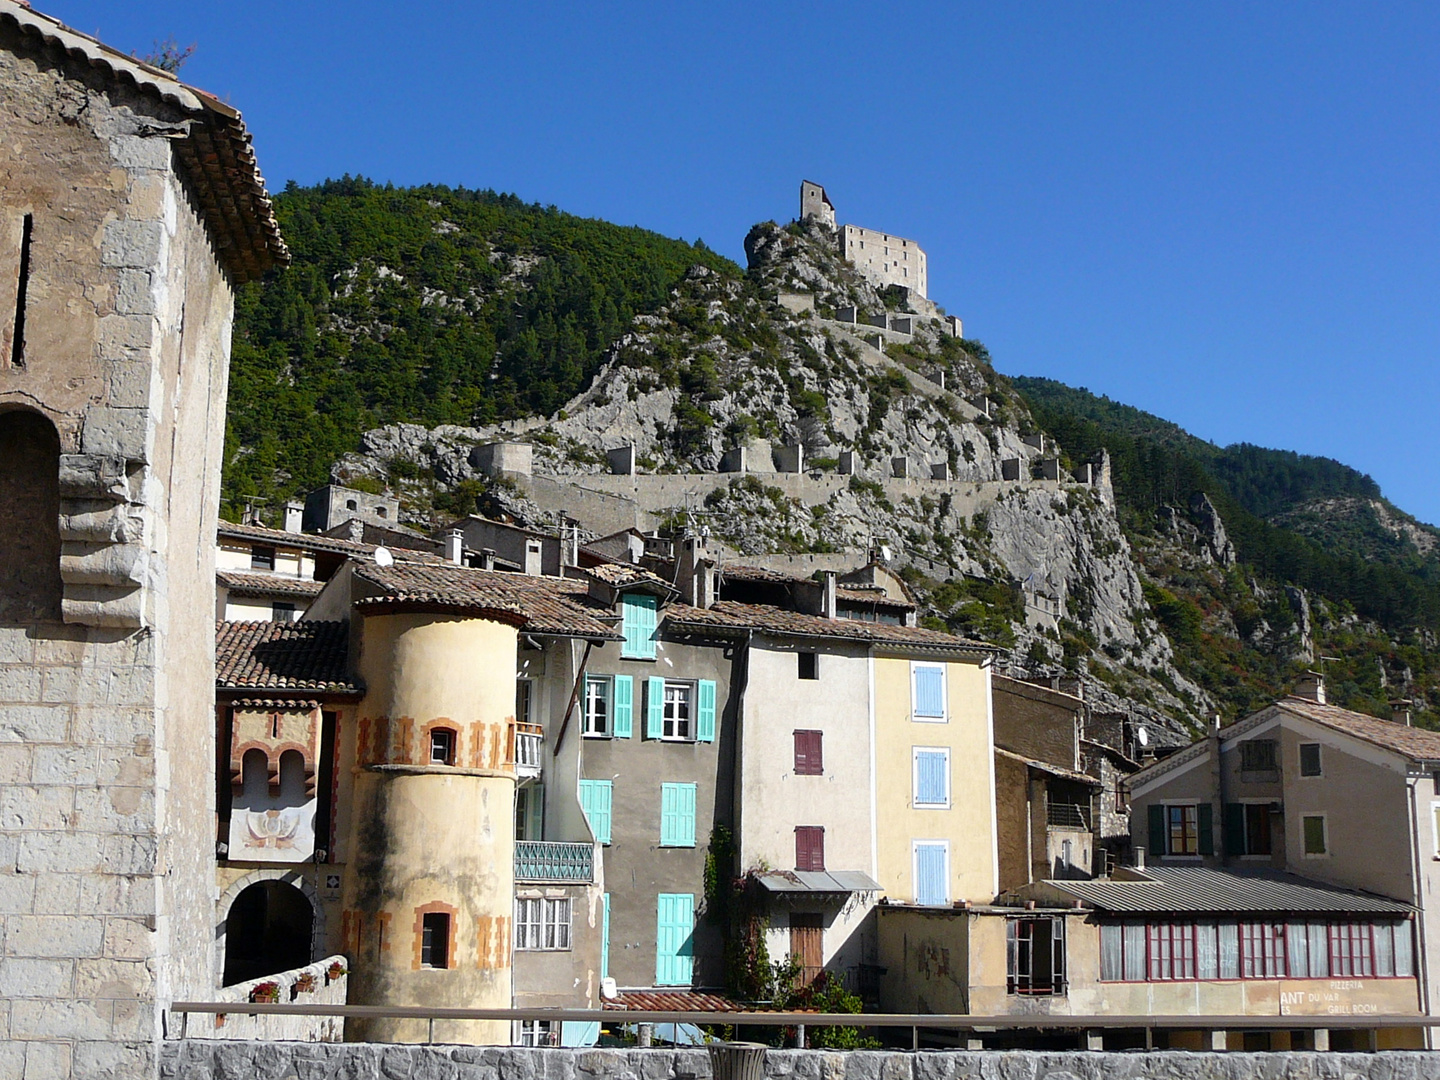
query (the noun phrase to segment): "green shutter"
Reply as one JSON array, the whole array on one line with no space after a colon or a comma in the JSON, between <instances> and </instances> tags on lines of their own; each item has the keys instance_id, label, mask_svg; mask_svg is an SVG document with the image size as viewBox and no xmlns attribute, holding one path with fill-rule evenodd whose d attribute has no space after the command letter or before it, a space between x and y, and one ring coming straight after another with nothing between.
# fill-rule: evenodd
<instances>
[{"instance_id":1,"label":"green shutter","mask_svg":"<svg viewBox=\"0 0 1440 1080\"><path fill-rule=\"evenodd\" d=\"M712 680L700 680L698 684L698 704L696 737L699 742L714 742L716 727L716 683Z\"/></svg>"},{"instance_id":2,"label":"green shutter","mask_svg":"<svg viewBox=\"0 0 1440 1080\"><path fill-rule=\"evenodd\" d=\"M651 659L655 658L656 596L642 593L627 593L622 595L621 602L624 642L622 648L622 657Z\"/></svg>"},{"instance_id":3,"label":"green shutter","mask_svg":"<svg viewBox=\"0 0 1440 1080\"><path fill-rule=\"evenodd\" d=\"M661 831L661 847L695 847L696 800L696 784L662 783Z\"/></svg>"},{"instance_id":4,"label":"green shutter","mask_svg":"<svg viewBox=\"0 0 1440 1080\"><path fill-rule=\"evenodd\" d=\"M650 739L660 739L663 735L664 679L660 677L650 677L647 679L646 704L647 716L646 737Z\"/></svg>"},{"instance_id":5,"label":"green shutter","mask_svg":"<svg viewBox=\"0 0 1440 1080\"><path fill-rule=\"evenodd\" d=\"M583 811L594 833L596 841L608 845L611 841L612 806L613 798L613 782L608 780L592 780L582 779L579 783L580 799Z\"/></svg>"},{"instance_id":6,"label":"green shutter","mask_svg":"<svg viewBox=\"0 0 1440 1080\"><path fill-rule=\"evenodd\" d=\"M1224 810L1223 837L1225 856L1230 857L1246 854L1246 833L1245 808L1243 804L1235 803L1226 803Z\"/></svg>"},{"instance_id":7,"label":"green shutter","mask_svg":"<svg viewBox=\"0 0 1440 1080\"><path fill-rule=\"evenodd\" d=\"M1200 803L1197 807L1198 845L1199 854L1203 856L1209 856L1214 854L1213 820L1213 806L1209 803Z\"/></svg>"},{"instance_id":8,"label":"green shutter","mask_svg":"<svg viewBox=\"0 0 1440 1080\"><path fill-rule=\"evenodd\" d=\"M612 708L613 714L613 737L618 738L631 738L633 729L633 678L628 675L616 675L613 679Z\"/></svg>"},{"instance_id":9,"label":"green shutter","mask_svg":"<svg viewBox=\"0 0 1440 1080\"><path fill-rule=\"evenodd\" d=\"M608 977L610 941L610 896L608 892L602 895L602 930L600 976L603 979Z\"/></svg>"},{"instance_id":10,"label":"green shutter","mask_svg":"<svg viewBox=\"0 0 1440 1080\"><path fill-rule=\"evenodd\" d=\"M1153 804L1148 807L1148 853L1153 856L1163 856L1166 852L1166 827L1165 807L1161 804Z\"/></svg>"},{"instance_id":11,"label":"green shutter","mask_svg":"<svg viewBox=\"0 0 1440 1080\"><path fill-rule=\"evenodd\" d=\"M657 986L687 986L692 982L693 966L693 951L694 897L690 894L662 894L657 897L656 980Z\"/></svg>"}]
</instances>

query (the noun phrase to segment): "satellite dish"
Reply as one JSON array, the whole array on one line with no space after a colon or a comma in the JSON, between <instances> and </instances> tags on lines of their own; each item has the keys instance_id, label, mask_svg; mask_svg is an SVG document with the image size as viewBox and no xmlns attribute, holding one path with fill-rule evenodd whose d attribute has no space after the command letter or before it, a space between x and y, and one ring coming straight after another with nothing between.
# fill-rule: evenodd
<instances>
[{"instance_id":1,"label":"satellite dish","mask_svg":"<svg viewBox=\"0 0 1440 1080\"><path fill-rule=\"evenodd\" d=\"M1144 747L1148 746L1149 738L1147 730L1142 725L1137 732L1137 738L1140 746Z\"/></svg>"},{"instance_id":2,"label":"satellite dish","mask_svg":"<svg viewBox=\"0 0 1440 1080\"><path fill-rule=\"evenodd\" d=\"M378 546L374 552L374 560L376 564L381 567L391 567L394 563L394 557L390 550L383 546Z\"/></svg>"},{"instance_id":3,"label":"satellite dish","mask_svg":"<svg viewBox=\"0 0 1440 1080\"><path fill-rule=\"evenodd\" d=\"M618 990L616 980L612 977L607 977L601 980L601 996L608 1000L615 1000L618 996Z\"/></svg>"},{"instance_id":4,"label":"satellite dish","mask_svg":"<svg viewBox=\"0 0 1440 1080\"><path fill-rule=\"evenodd\" d=\"M880 550L881 554L881 558L883 562L888 563L892 560L892 553L891 548L887 545L882 545Z\"/></svg>"}]
</instances>

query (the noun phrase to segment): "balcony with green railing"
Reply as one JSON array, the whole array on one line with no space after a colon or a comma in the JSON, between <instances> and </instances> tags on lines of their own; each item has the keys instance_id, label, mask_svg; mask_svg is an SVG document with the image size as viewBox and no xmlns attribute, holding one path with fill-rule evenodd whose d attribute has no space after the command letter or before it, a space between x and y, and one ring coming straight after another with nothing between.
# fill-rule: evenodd
<instances>
[{"instance_id":1,"label":"balcony with green railing","mask_svg":"<svg viewBox=\"0 0 1440 1080\"><path fill-rule=\"evenodd\" d=\"M514 874L516 883L588 883L594 880L594 845L587 843L523 840L516 840Z\"/></svg>"}]
</instances>

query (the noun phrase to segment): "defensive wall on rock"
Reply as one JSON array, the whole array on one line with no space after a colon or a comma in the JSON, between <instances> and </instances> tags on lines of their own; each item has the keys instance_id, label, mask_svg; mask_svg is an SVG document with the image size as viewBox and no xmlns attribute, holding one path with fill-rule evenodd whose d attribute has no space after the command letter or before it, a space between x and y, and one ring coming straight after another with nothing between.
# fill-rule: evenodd
<instances>
[{"instance_id":1,"label":"defensive wall on rock","mask_svg":"<svg viewBox=\"0 0 1440 1080\"><path fill-rule=\"evenodd\" d=\"M1094 1052L983 1051L979 1052L771 1050L764 1057L765 1080L1092 1080L1268 1080L1275 1077L1327 1080L1440 1080L1440 1053L1423 1051L1215 1053L1176 1051ZM316 1080L343 1077L358 1080L610 1080L710 1080L713 1075L710 1057L704 1049L556 1049L394 1044L172 1041L164 1045L160 1076L177 1080L208 1080L243 1076L264 1080Z\"/></svg>"}]
</instances>

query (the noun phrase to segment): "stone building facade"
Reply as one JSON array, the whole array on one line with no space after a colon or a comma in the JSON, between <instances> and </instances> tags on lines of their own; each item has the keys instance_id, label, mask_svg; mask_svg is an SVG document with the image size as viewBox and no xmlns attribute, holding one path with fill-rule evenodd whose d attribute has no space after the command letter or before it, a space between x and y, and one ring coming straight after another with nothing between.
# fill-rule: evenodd
<instances>
[{"instance_id":1,"label":"stone building facade","mask_svg":"<svg viewBox=\"0 0 1440 1080\"><path fill-rule=\"evenodd\" d=\"M806 180L801 183L800 214L801 220L812 219L837 230L841 254L878 287L898 286L921 298L928 298L928 278L926 254L915 241L890 234L853 225L837 225L836 212L822 185Z\"/></svg>"},{"instance_id":2,"label":"stone building facade","mask_svg":"<svg viewBox=\"0 0 1440 1080\"><path fill-rule=\"evenodd\" d=\"M0 1076L153 1076L160 1033L159 1001L206 994L211 985L213 814L213 542L219 485L233 288L286 256L240 115L226 105L11 0L0 0L0 448L5 513L0 530L0 891Z\"/></svg>"}]
</instances>

